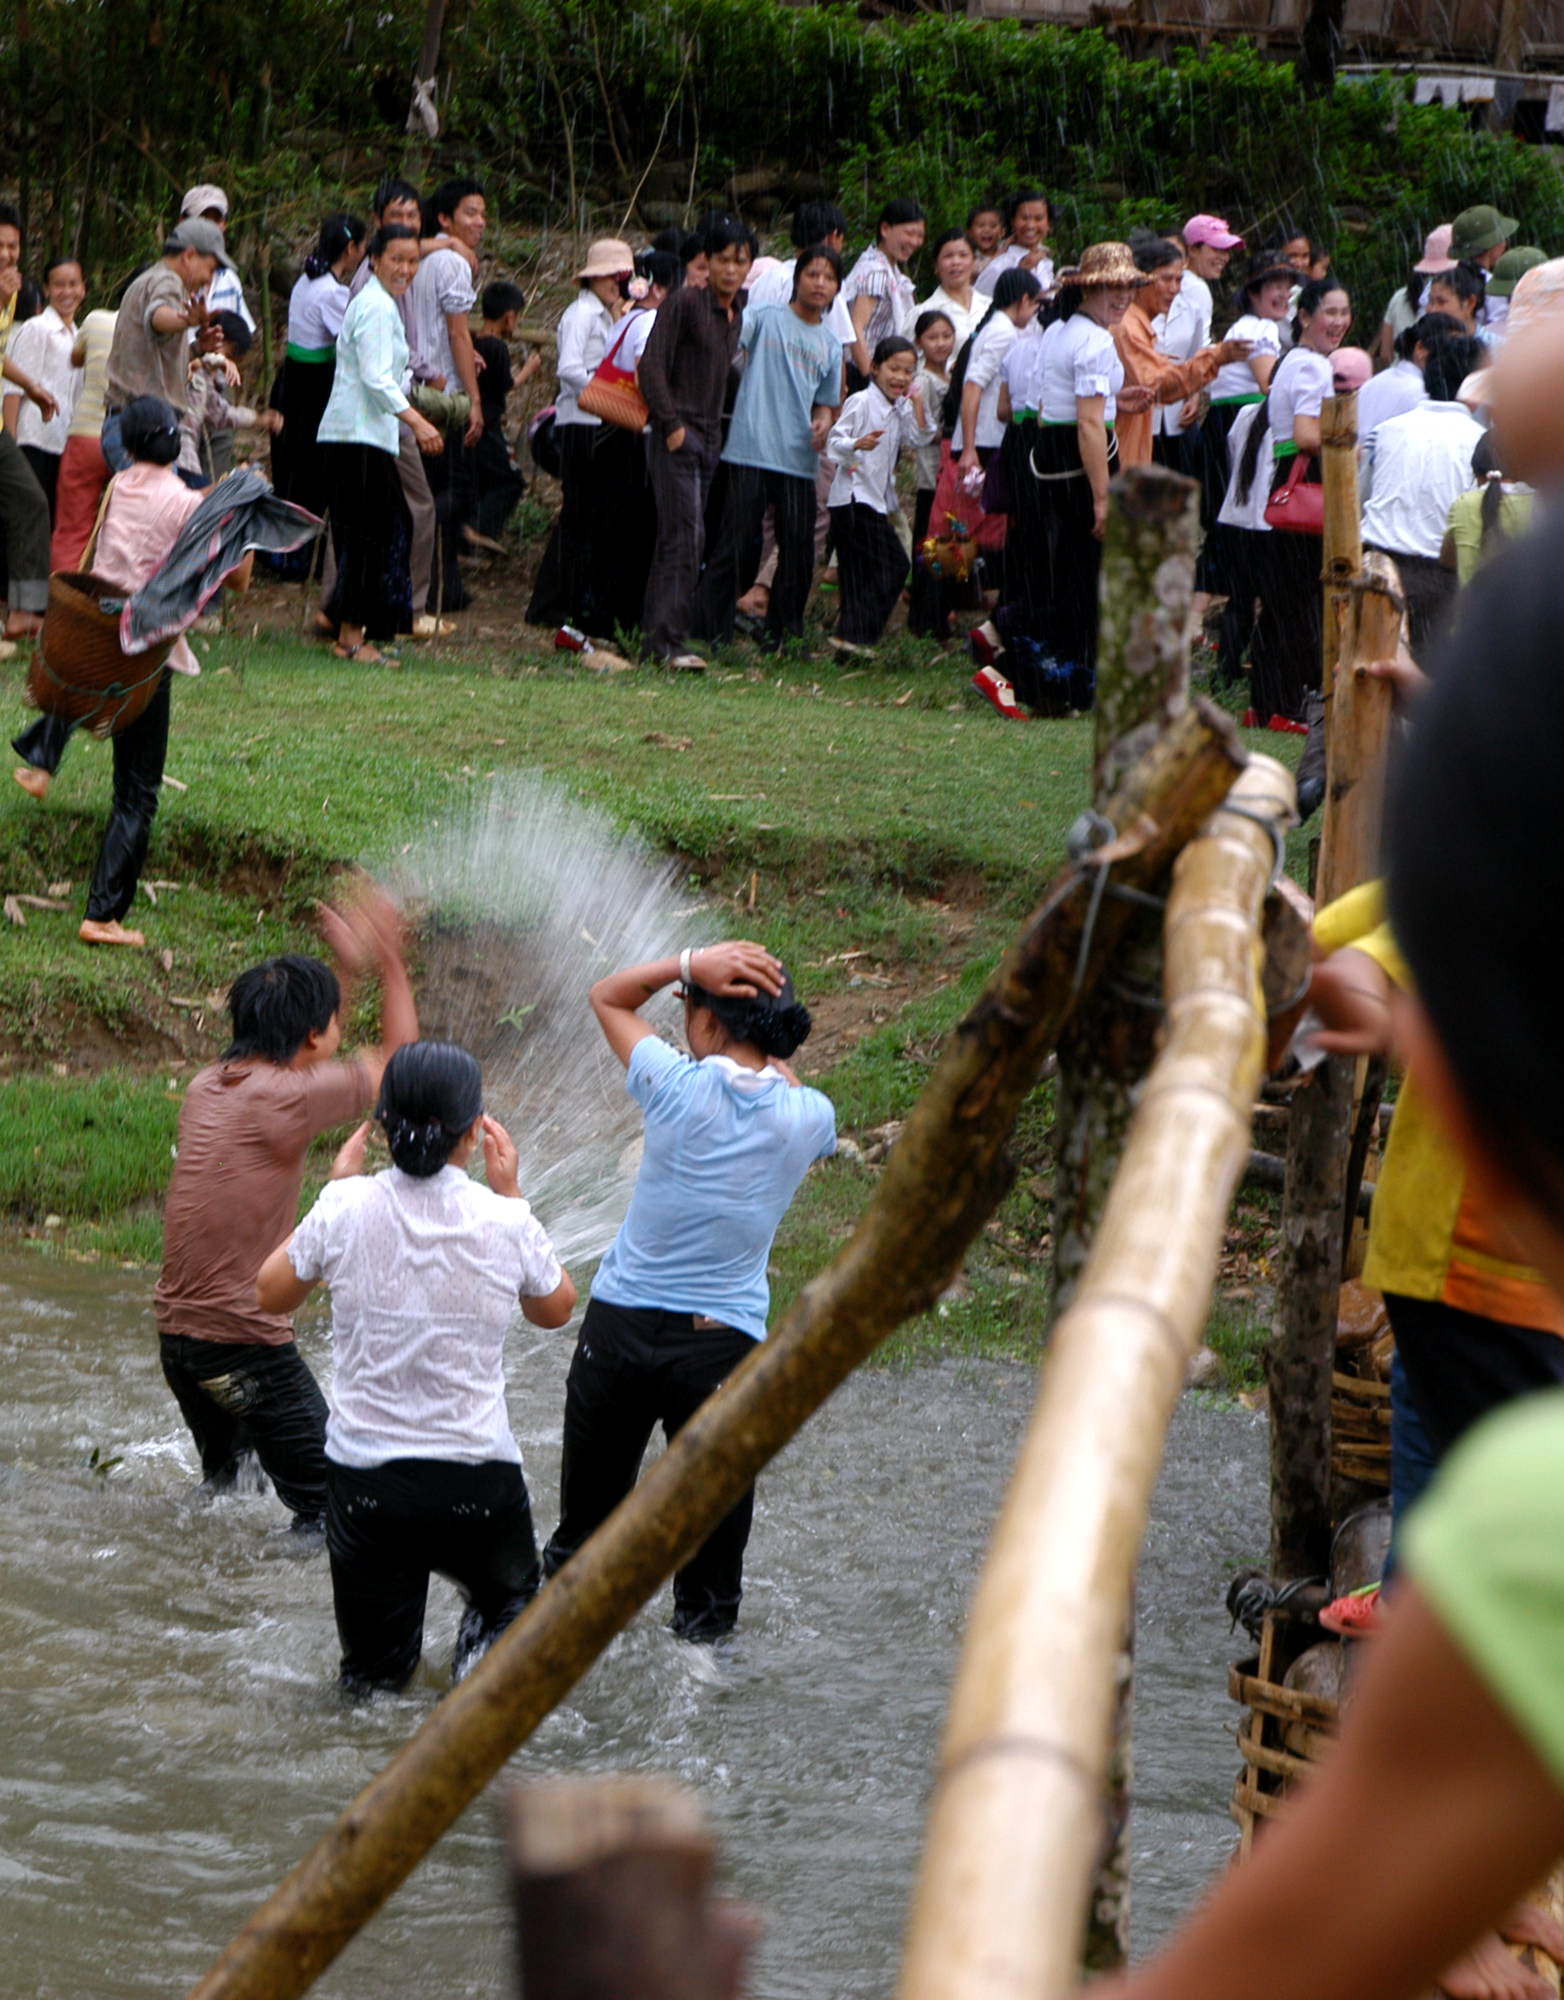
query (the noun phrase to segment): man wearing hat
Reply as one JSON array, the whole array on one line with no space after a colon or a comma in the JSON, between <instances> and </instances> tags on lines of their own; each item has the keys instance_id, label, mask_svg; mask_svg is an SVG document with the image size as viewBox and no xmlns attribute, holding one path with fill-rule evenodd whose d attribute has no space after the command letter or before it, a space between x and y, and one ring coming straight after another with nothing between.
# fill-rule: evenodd
<instances>
[{"instance_id":1,"label":"man wearing hat","mask_svg":"<svg viewBox=\"0 0 1564 2000\"><path fill-rule=\"evenodd\" d=\"M165 240L161 257L130 284L121 303L106 369L105 420L101 439L104 456L113 472L123 470L130 462L119 441L119 412L139 395L157 396L182 414L187 406L187 372L190 331L204 323L208 314L207 292L218 269L229 265L221 230L207 218L182 220ZM182 450L180 472L192 486L205 484L193 459L187 466Z\"/></svg>"},{"instance_id":2,"label":"man wearing hat","mask_svg":"<svg viewBox=\"0 0 1564 2000\"><path fill-rule=\"evenodd\" d=\"M180 221L199 219L213 223L225 237L229 218L229 205L225 190L214 184L199 184L186 191L181 204ZM248 307L237 271L231 263L218 270L208 291L207 303L209 319L224 311L234 311L243 319L252 335L256 332L256 324Z\"/></svg>"},{"instance_id":3,"label":"man wearing hat","mask_svg":"<svg viewBox=\"0 0 1564 2000\"><path fill-rule=\"evenodd\" d=\"M1520 279L1526 272L1547 261L1546 254L1542 249L1532 246L1516 246L1506 250L1495 265L1487 289L1486 325L1485 334L1491 344L1502 340L1509 311L1510 300Z\"/></svg>"},{"instance_id":4,"label":"man wearing hat","mask_svg":"<svg viewBox=\"0 0 1564 2000\"><path fill-rule=\"evenodd\" d=\"M1449 252L1454 261L1466 263L1490 274L1508 248L1511 235L1518 226L1516 219L1505 217L1492 205L1479 205L1459 213L1452 227Z\"/></svg>"}]
</instances>

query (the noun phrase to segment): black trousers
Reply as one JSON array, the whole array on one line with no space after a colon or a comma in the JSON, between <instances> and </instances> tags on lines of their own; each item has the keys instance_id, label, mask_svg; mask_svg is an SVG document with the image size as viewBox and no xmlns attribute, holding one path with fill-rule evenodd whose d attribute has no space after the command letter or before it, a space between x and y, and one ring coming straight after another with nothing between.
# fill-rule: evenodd
<instances>
[{"instance_id":1,"label":"black trousers","mask_svg":"<svg viewBox=\"0 0 1564 2000\"><path fill-rule=\"evenodd\" d=\"M689 430L679 451L671 453L654 430L646 439L649 478L657 515L657 533L642 615L643 648L650 656L669 659L683 652L695 613L705 550L705 514L718 462L717 449L702 442Z\"/></svg>"},{"instance_id":2,"label":"black trousers","mask_svg":"<svg viewBox=\"0 0 1564 2000\"><path fill-rule=\"evenodd\" d=\"M697 1328L690 1314L617 1306L595 1298L589 1304L568 1376L561 1473L561 1519L542 1556L545 1573L553 1576L586 1541L632 1488L653 1429L658 1423L670 1440L756 1345L747 1334L723 1326ZM675 1577L673 1630L684 1638L717 1638L735 1625L742 1594L742 1564L754 1512L751 1488Z\"/></svg>"},{"instance_id":3,"label":"black trousers","mask_svg":"<svg viewBox=\"0 0 1564 2000\"><path fill-rule=\"evenodd\" d=\"M169 731L171 670L165 668L154 696L140 716L112 737L113 765L111 807L88 892L86 916L100 922L121 919L131 907L144 863L159 799ZM63 750L64 736L57 738L59 750Z\"/></svg>"},{"instance_id":4,"label":"black trousers","mask_svg":"<svg viewBox=\"0 0 1564 2000\"><path fill-rule=\"evenodd\" d=\"M527 622L545 626L582 625L590 612L590 588L596 508L594 447L599 435L598 427L588 424L558 424L556 434L560 456L561 509L542 557L526 615Z\"/></svg>"},{"instance_id":5,"label":"black trousers","mask_svg":"<svg viewBox=\"0 0 1564 2000\"><path fill-rule=\"evenodd\" d=\"M1215 595L1227 594L1230 579L1224 563L1229 549L1217 520L1226 495L1230 472L1229 435L1243 402L1213 403L1199 428L1197 476L1201 483L1200 516L1204 539L1196 568L1195 589Z\"/></svg>"},{"instance_id":6,"label":"black trousers","mask_svg":"<svg viewBox=\"0 0 1564 2000\"><path fill-rule=\"evenodd\" d=\"M370 642L393 640L400 631L411 629L410 521L403 495L397 454L364 444L327 442L321 448L328 483L332 541L338 573L328 614L339 623L361 628Z\"/></svg>"},{"instance_id":7,"label":"black trousers","mask_svg":"<svg viewBox=\"0 0 1564 2000\"><path fill-rule=\"evenodd\" d=\"M1494 1409L1527 1393L1564 1384L1564 1338L1543 1330L1513 1326L1437 1301L1423 1301L1387 1292L1385 1302L1397 1348L1419 1417L1437 1454L1442 1458L1468 1428Z\"/></svg>"},{"instance_id":8,"label":"black trousers","mask_svg":"<svg viewBox=\"0 0 1564 2000\"><path fill-rule=\"evenodd\" d=\"M1323 625L1322 539L1314 534L1274 531L1259 537L1261 609L1254 628L1250 658L1252 702L1263 724L1273 714L1305 721L1307 696L1321 686ZM1271 491L1285 481L1292 461L1280 460L1272 476Z\"/></svg>"},{"instance_id":9,"label":"black trousers","mask_svg":"<svg viewBox=\"0 0 1564 2000\"><path fill-rule=\"evenodd\" d=\"M540 1573L529 1499L520 1465L501 1461L468 1464L408 1457L363 1470L327 1461L327 1533L336 1621L342 1647L341 1682L353 1694L404 1687L420 1660L429 1578L437 1572L454 1582L468 1605L459 1626L453 1668L454 1680L518 1617L539 1588Z\"/></svg>"},{"instance_id":10,"label":"black trousers","mask_svg":"<svg viewBox=\"0 0 1564 2000\"><path fill-rule=\"evenodd\" d=\"M325 1398L293 1341L278 1346L214 1341L165 1334L160 1337L161 1367L200 1452L204 1486L218 1492L232 1486L245 1453L253 1452L300 1529L321 1527L326 1510Z\"/></svg>"},{"instance_id":11,"label":"black trousers","mask_svg":"<svg viewBox=\"0 0 1564 2000\"><path fill-rule=\"evenodd\" d=\"M721 524L711 546L700 590L696 629L702 637L723 641L732 636L737 596L758 570L763 520L768 506L773 510L777 565L765 621L766 644L774 648L787 639L801 639L813 567L816 505L814 480L773 470L729 463L726 467L726 490Z\"/></svg>"},{"instance_id":12,"label":"black trousers","mask_svg":"<svg viewBox=\"0 0 1564 2000\"><path fill-rule=\"evenodd\" d=\"M830 509L839 573L840 610L837 636L850 643L871 646L880 641L908 576L908 558L887 517L865 503L854 501Z\"/></svg>"},{"instance_id":13,"label":"black trousers","mask_svg":"<svg viewBox=\"0 0 1564 2000\"><path fill-rule=\"evenodd\" d=\"M1425 665L1434 641L1440 636L1457 594L1458 584L1456 572L1435 559L1401 551L1382 549L1396 564L1405 600L1410 650L1420 665Z\"/></svg>"}]
</instances>

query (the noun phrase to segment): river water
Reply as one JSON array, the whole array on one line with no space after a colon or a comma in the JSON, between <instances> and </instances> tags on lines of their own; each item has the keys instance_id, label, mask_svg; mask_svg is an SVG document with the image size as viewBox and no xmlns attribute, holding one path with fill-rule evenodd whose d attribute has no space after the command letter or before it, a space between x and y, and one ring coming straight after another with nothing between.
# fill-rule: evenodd
<instances>
[{"instance_id":1,"label":"river water","mask_svg":"<svg viewBox=\"0 0 1564 2000\"><path fill-rule=\"evenodd\" d=\"M269 1492L197 1503L192 1449L157 1367L148 1275L20 1255L0 1260L0 1570L0 1675L6 1720L0 1733L0 1995L77 2000L185 1992L252 1909L429 1712L448 1668L456 1619L454 1594L435 1584L420 1676L408 1694L349 1711L333 1695L336 1650L325 1559L299 1553ZM511 1765L513 1772L665 1771L699 1788L720 1831L725 1885L769 1918L752 1988L760 2000L841 2000L890 1992L932 1766L968 1594L1033 1392L1031 1372L1016 1366L955 1361L859 1374L762 1478L740 1636L720 1655L676 1644L662 1629L666 1600L645 1611ZM1140 1590L1133 1896L1137 1953L1160 1938L1232 1848L1226 1801L1237 1764L1224 1664L1237 1653L1221 1605L1230 1568L1264 1545L1265 1436L1261 1421L1240 1409L1186 1396L1177 1417L1146 1543ZM479 1801L314 1990L341 2000L419 1993L500 2000L514 1989L494 1793ZM552 1527L563 1382L572 1338L520 1330L512 1352L511 1405L541 1532ZM322 1322L306 1320L302 1346L323 1377L329 1366Z\"/></svg>"}]
</instances>

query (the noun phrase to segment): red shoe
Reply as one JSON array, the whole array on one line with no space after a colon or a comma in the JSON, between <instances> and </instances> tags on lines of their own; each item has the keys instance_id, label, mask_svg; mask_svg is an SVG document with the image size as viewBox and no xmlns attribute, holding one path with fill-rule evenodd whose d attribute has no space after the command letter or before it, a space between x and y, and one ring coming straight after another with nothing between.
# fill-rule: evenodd
<instances>
[{"instance_id":1,"label":"red shoe","mask_svg":"<svg viewBox=\"0 0 1564 2000\"><path fill-rule=\"evenodd\" d=\"M1368 1636L1378 1630L1381 1622L1379 1609L1380 1587L1375 1585L1334 1600L1319 1612L1319 1622L1324 1629L1340 1637L1353 1638Z\"/></svg>"},{"instance_id":2,"label":"red shoe","mask_svg":"<svg viewBox=\"0 0 1564 2000\"><path fill-rule=\"evenodd\" d=\"M1267 726L1270 732L1308 734L1308 725L1278 714L1273 714Z\"/></svg>"},{"instance_id":3,"label":"red shoe","mask_svg":"<svg viewBox=\"0 0 1564 2000\"><path fill-rule=\"evenodd\" d=\"M987 697L1001 716L1007 719L1025 720L1025 713L1017 701L1012 684L993 667L985 665L972 678L972 685Z\"/></svg>"},{"instance_id":4,"label":"red shoe","mask_svg":"<svg viewBox=\"0 0 1564 2000\"><path fill-rule=\"evenodd\" d=\"M969 641L973 657L982 668L992 668L1005 650L997 630L986 620L970 632Z\"/></svg>"},{"instance_id":5,"label":"red shoe","mask_svg":"<svg viewBox=\"0 0 1564 2000\"><path fill-rule=\"evenodd\" d=\"M1257 729L1261 727L1261 721L1257 710L1251 707L1243 711L1242 726L1251 729Z\"/></svg>"}]
</instances>

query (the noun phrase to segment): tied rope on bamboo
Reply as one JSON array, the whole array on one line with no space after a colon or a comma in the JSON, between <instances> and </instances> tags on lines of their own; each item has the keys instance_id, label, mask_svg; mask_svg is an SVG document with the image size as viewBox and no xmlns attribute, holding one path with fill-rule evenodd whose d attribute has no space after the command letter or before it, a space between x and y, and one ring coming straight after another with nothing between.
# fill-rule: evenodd
<instances>
[{"instance_id":1,"label":"tied rope on bamboo","mask_svg":"<svg viewBox=\"0 0 1564 2000\"><path fill-rule=\"evenodd\" d=\"M1166 1041L1147 1080L1076 1299L1057 1324L1036 1410L984 1569L957 1675L898 2000L1049 2000L1075 1990L1092 1881L1103 1832L1103 1793L1124 1615L1167 1429L1203 1326L1232 1193L1248 1156L1252 1107L1264 1065L1265 1019L1260 987L1260 912L1293 810L1292 776L1269 758L1256 758L1201 836L1178 858L1165 926Z\"/></svg>"}]
</instances>

